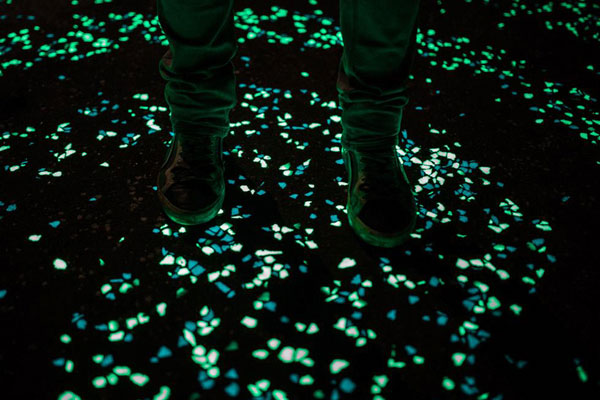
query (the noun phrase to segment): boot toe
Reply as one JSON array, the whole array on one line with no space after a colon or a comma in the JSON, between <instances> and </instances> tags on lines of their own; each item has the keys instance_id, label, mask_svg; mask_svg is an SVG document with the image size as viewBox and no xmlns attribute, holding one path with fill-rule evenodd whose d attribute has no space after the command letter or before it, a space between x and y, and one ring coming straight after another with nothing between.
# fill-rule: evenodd
<instances>
[{"instance_id":1,"label":"boot toe","mask_svg":"<svg viewBox=\"0 0 600 400\"><path fill-rule=\"evenodd\" d=\"M382 234L387 235L399 234L409 230L413 222L415 214L414 208L407 202L390 199L374 199L369 201L362 207L357 216L363 223L371 229Z\"/></svg>"},{"instance_id":2,"label":"boot toe","mask_svg":"<svg viewBox=\"0 0 600 400\"><path fill-rule=\"evenodd\" d=\"M214 204L218 197L211 185L206 182L194 182L191 186L189 182L183 183L174 183L165 193L165 197L175 206L183 210L190 211L203 210Z\"/></svg>"}]
</instances>

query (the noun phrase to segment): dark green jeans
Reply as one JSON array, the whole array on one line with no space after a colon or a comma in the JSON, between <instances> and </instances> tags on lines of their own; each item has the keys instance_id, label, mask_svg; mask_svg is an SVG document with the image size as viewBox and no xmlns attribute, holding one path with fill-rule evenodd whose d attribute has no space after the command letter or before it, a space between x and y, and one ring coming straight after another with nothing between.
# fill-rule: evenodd
<instances>
[{"instance_id":1,"label":"dark green jeans","mask_svg":"<svg viewBox=\"0 0 600 400\"><path fill-rule=\"evenodd\" d=\"M336 86L342 111L342 145L349 148L360 149L376 148L383 145L398 144L403 109L408 102L407 82L415 51L419 0L339 0L341 30L344 47L339 63ZM237 103L233 60L238 48L234 34L233 15L234 0L157 0L157 11L160 25L169 42L169 49L159 61L159 72L166 81L165 98L171 110L170 118L174 131L195 135L206 134L224 137L229 133L229 112Z\"/></svg>"}]
</instances>

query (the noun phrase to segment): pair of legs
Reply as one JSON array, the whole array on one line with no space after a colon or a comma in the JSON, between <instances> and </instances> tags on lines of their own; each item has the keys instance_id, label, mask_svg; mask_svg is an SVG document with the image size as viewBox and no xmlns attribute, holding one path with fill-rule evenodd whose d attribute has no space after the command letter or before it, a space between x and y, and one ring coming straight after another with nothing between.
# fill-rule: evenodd
<instances>
[{"instance_id":1,"label":"pair of legs","mask_svg":"<svg viewBox=\"0 0 600 400\"><path fill-rule=\"evenodd\" d=\"M353 149L372 149L391 144L398 144L403 108L408 102L406 87L415 49L419 0L339 0L340 21L344 48L339 62L336 86L342 111L342 146ZM196 135L214 135L225 137L229 131L229 112L236 104L236 82L232 60L236 54L238 47L234 34L233 13L234 0L157 0L157 8L160 25L169 42L169 49L159 61L159 72L166 81L165 98L171 110L170 118L174 131Z\"/></svg>"}]
</instances>

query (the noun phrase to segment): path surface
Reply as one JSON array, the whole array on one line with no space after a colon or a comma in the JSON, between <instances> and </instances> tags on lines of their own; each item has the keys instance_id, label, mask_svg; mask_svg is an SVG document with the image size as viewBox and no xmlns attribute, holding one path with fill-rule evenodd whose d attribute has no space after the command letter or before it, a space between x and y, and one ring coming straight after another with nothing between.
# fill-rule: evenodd
<instances>
[{"instance_id":1,"label":"path surface","mask_svg":"<svg viewBox=\"0 0 600 400\"><path fill-rule=\"evenodd\" d=\"M419 199L418 229L406 246L390 250L370 247L352 233L345 211L347 181L340 151L341 126L335 80L342 45L336 1L236 1L238 106L231 113L231 134L225 139L226 197L221 213L208 224L186 229L166 219L157 200L155 178L172 134L157 63L168 46L157 22L154 2L0 0L0 211L1 247L0 310L2 317L1 381L6 398L93 399L495 399L593 399L599 388L598 241L599 117L599 79L600 5L590 1L425 1L420 15L419 44L411 81L411 98L402 122L402 143L398 150Z\"/></svg>"}]
</instances>

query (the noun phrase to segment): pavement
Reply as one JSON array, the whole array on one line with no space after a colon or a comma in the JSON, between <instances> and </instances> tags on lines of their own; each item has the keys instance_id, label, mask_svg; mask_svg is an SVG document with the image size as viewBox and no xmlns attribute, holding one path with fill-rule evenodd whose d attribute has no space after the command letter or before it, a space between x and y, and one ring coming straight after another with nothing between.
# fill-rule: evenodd
<instances>
[{"instance_id":1,"label":"pavement","mask_svg":"<svg viewBox=\"0 0 600 400\"><path fill-rule=\"evenodd\" d=\"M0 378L6 398L49 399L480 399L599 399L598 265L599 91L600 4L589 1L492 2L479 0L423 2L419 20L418 46L410 82L410 100L403 115L399 153L419 203L417 230L405 245L389 250L366 245L351 231L345 211L347 180L340 151L341 114L334 81L342 48L337 1L236 1L235 20L239 50L235 59L238 103L231 113L231 133L224 140L226 199L218 216L208 223L187 228L170 221L161 210L154 182L172 134L157 63L168 46L157 22L155 2L1 0L0 5L0 238L0 307L2 339Z\"/></svg>"}]
</instances>

